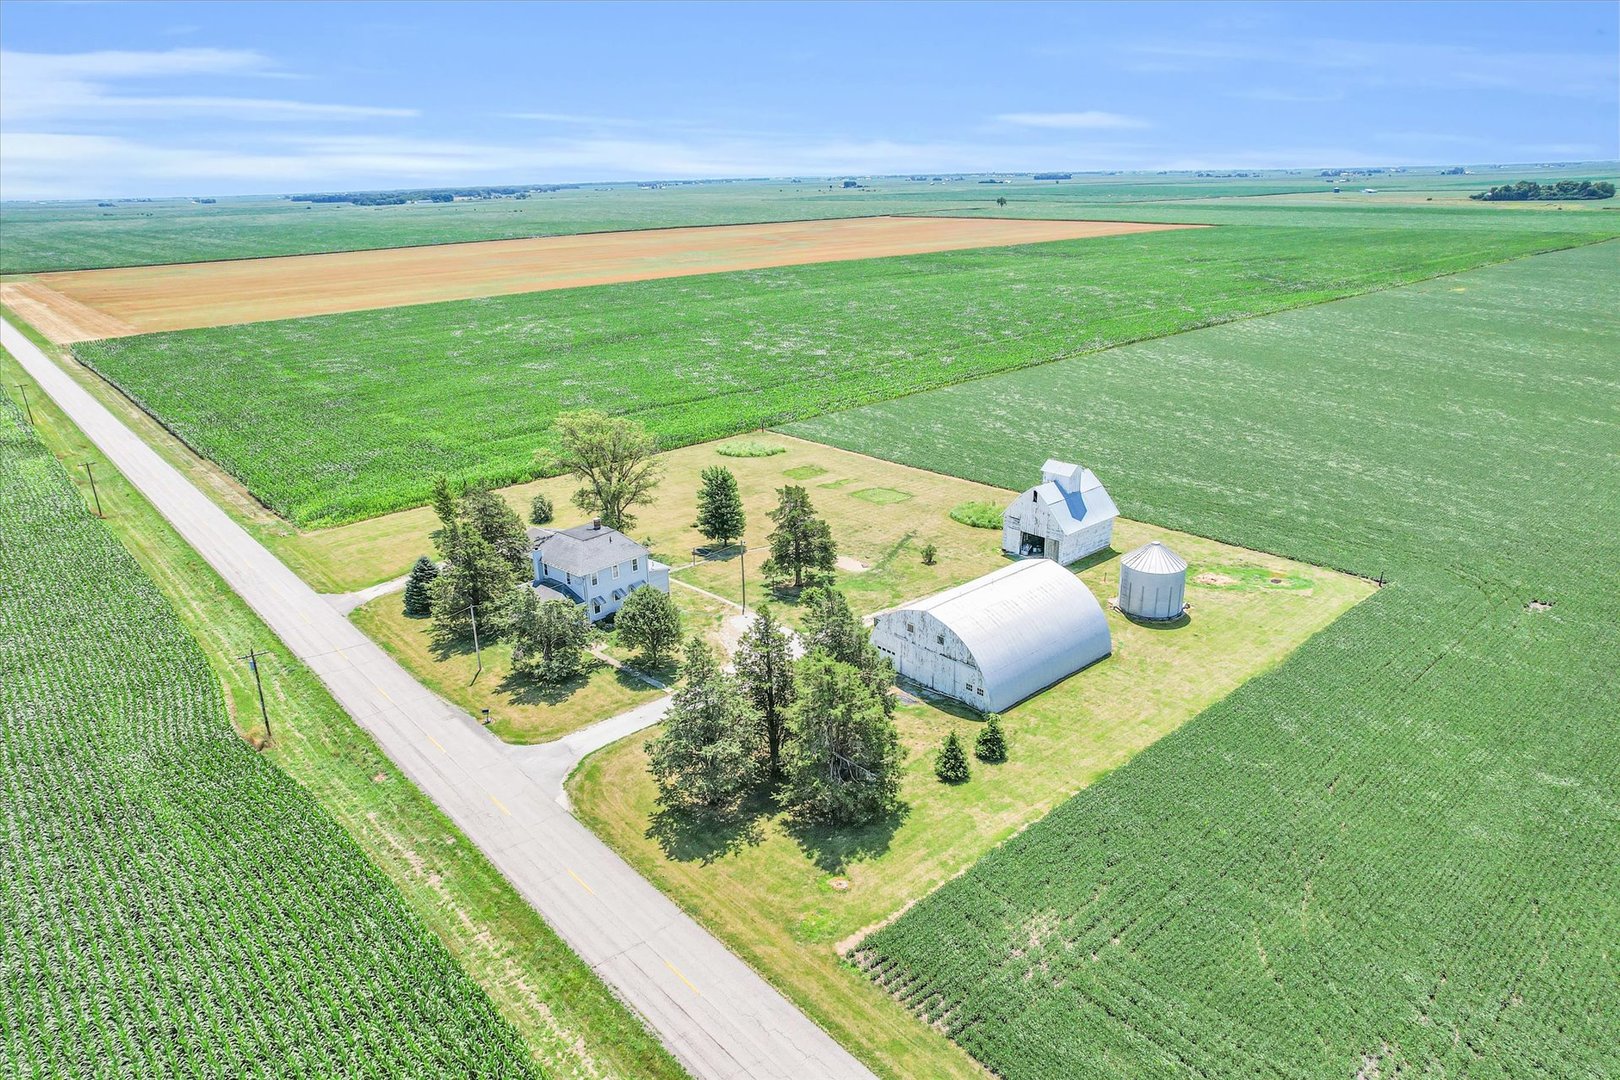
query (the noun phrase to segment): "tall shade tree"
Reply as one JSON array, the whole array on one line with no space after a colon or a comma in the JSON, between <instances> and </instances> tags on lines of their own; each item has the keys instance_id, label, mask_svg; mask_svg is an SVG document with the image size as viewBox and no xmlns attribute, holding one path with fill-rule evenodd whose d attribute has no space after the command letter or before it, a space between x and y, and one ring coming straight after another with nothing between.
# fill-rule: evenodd
<instances>
[{"instance_id":1,"label":"tall shade tree","mask_svg":"<svg viewBox=\"0 0 1620 1080\"><path fill-rule=\"evenodd\" d=\"M526 584L513 588L501 613L502 630L512 643L512 668L515 673L545 683L561 683L578 673L584 661L584 654L594 631L583 606L561 599L540 601L535 591Z\"/></svg>"},{"instance_id":2,"label":"tall shade tree","mask_svg":"<svg viewBox=\"0 0 1620 1080\"><path fill-rule=\"evenodd\" d=\"M797 697L789 636L768 605L759 609L754 620L741 639L734 657L736 676L758 716L766 754L769 778L774 784L781 776L780 756L788 719L788 711Z\"/></svg>"},{"instance_id":3,"label":"tall shade tree","mask_svg":"<svg viewBox=\"0 0 1620 1080\"><path fill-rule=\"evenodd\" d=\"M836 547L828 523L816 515L807 492L803 487L790 485L778 490L779 505L768 514L777 527L769 536L770 556L763 568L767 578L779 579L791 576L794 589L802 588L807 574L818 577L833 572L836 560Z\"/></svg>"},{"instance_id":4,"label":"tall shade tree","mask_svg":"<svg viewBox=\"0 0 1620 1080\"><path fill-rule=\"evenodd\" d=\"M841 592L829 587L815 587L803 593L804 628L802 636L807 653L821 652L858 670L873 692L877 694L886 714L892 714L894 703L889 691L894 684L895 675L892 663L872 644L870 630L854 612Z\"/></svg>"},{"instance_id":5,"label":"tall shade tree","mask_svg":"<svg viewBox=\"0 0 1620 1080\"><path fill-rule=\"evenodd\" d=\"M702 470L701 486L697 496L697 519L693 526L709 540L725 548L732 540L743 537L746 518L737 482L733 473L723 466L713 466Z\"/></svg>"},{"instance_id":6,"label":"tall shade tree","mask_svg":"<svg viewBox=\"0 0 1620 1080\"><path fill-rule=\"evenodd\" d=\"M866 824L894 813L898 808L903 751L897 729L876 694L857 669L816 652L799 663L798 699L790 711L784 758L786 784L783 798L794 814L805 819L843 825Z\"/></svg>"},{"instance_id":7,"label":"tall shade tree","mask_svg":"<svg viewBox=\"0 0 1620 1080\"><path fill-rule=\"evenodd\" d=\"M614 617L614 625L620 643L629 648L636 649L653 665L657 665L680 641L682 634L682 621L679 609L668 594L650 585L642 585L628 595Z\"/></svg>"},{"instance_id":8,"label":"tall shade tree","mask_svg":"<svg viewBox=\"0 0 1620 1080\"><path fill-rule=\"evenodd\" d=\"M758 782L761 765L757 744L759 722L736 680L722 672L707 645L695 635L688 643L681 670L682 684L673 696L659 735L646 744L650 771L658 787L658 802L668 809L722 813L735 807L748 790Z\"/></svg>"},{"instance_id":9,"label":"tall shade tree","mask_svg":"<svg viewBox=\"0 0 1620 1080\"><path fill-rule=\"evenodd\" d=\"M464 492L456 502L461 534L477 534L488 544L497 556L510 564L519 575L526 575L531 572L528 535L520 517L503 498L485 489L474 487Z\"/></svg>"},{"instance_id":10,"label":"tall shade tree","mask_svg":"<svg viewBox=\"0 0 1620 1080\"><path fill-rule=\"evenodd\" d=\"M431 614L431 585L439 575L439 569L432 559L425 555L418 558L413 567L404 590L403 605L404 615L413 618L425 618Z\"/></svg>"},{"instance_id":11,"label":"tall shade tree","mask_svg":"<svg viewBox=\"0 0 1620 1080\"><path fill-rule=\"evenodd\" d=\"M579 508L598 517L609 527L625 532L635 523L630 509L647 501L661 476L662 466L656 459L657 441L640 423L625 417L611 417L595 409L558 414L555 423L558 440L557 465L584 483L572 498Z\"/></svg>"}]
</instances>

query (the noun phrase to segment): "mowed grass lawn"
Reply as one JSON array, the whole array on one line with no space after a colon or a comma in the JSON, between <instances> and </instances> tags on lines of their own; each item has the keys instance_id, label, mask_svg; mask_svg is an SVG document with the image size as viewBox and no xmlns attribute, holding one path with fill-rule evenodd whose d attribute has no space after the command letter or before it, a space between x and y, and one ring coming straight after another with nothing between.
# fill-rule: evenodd
<instances>
[{"instance_id":1,"label":"mowed grass lawn","mask_svg":"<svg viewBox=\"0 0 1620 1080\"><path fill-rule=\"evenodd\" d=\"M1547 230L1448 227L1445 212L1365 227L1312 228L1236 226L614 285L81 343L74 354L244 485L267 506L302 527L336 524L426 502L435 473L500 486L542 475L555 414L590 405L639 417L672 447L1141 339L1392 285L1586 241L1607 221L1588 214L1537 217Z\"/></svg>"},{"instance_id":2,"label":"mowed grass lawn","mask_svg":"<svg viewBox=\"0 0 1620 1080\"><path fill-rule=\"evenodd\" d=\"M987 850L1255 675L1277 665L1290 650L1374 590L1371 584L1330 571L1123 521L1114 534L1120 552L1159 536L1192 562L1190 574L1218 573L1232 584L1188 587L1193 619L1174 629L1149 628L1110 613L1114 656L1009 711L1004 719L1012 754L1004 765L974 764L974 777L957 788L936 782L931 758L946 731L954 729L971 745L980 718L926 703L900 706L896 717L909 753L902 790L909 811L900 819L855 832L794 827L762 800L744 821L703 828L658 813L643 747L651 732L634 736L588 758L568 785L575 812L629 861L697 917L873 1067L890 1076L968 1076L979 1070L935 1030L916 1023L900 1006L841 959L838 949L978 860ZM835 492L816 496L836 525L846 525L857 552L903 552L903 557L840 579L863 612L970 578L1004 563L997 532L961 526L944 516L950 501L980 492L978 486L930 477L940 496L877 509ZM1117 592L1118 552L1089 564L1080 576L1104 603ZM942 537L943 567L923 568L907 536L915 530ZM797 620L792 605L781 605L789 622ZM890 477L891 482L922 488L911 479Z\"/></svg>"},{"instance_id":3,"label":"mowed grass lawn","mask_svg":"<svg viewBox=\"0 0 1620 1080\"><path fill-rule=\"evenodd\" d=\"M1620 634L1612 592L1620 556L1620 244L1610 242L1330 305L1137 345L795 425L795 432L992 483L1019 483L1058 440L1075 438L1126 514L1390 581L1292 656L1068 802L861 944L860 958L898 997L1001 1076L1036 1080L1084 1067L1097 1077L1417 1075L1598 1078L1620 1075L1620 998L1612 946L1619 938L1620 738L1614 721Z\"/></svg>"}]
</instances>

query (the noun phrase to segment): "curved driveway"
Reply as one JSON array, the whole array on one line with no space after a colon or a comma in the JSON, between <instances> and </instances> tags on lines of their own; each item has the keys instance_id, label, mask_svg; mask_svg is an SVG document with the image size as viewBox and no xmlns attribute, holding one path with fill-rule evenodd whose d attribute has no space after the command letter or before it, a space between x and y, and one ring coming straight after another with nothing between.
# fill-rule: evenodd
<instances>
[{"instance_id":1,"label":"curved driveway","mask_svg":"<svg viewBox=\"0 0 1620 1080\"><path fill-rule=\"evenodd\" d=\"M0 320L0 340L61 408L321 680L344 708L479 847L572 948L637 1011L690 1071L701 1078L868 1078L871 1074L828 1035L595 837L557 802L557 764L518 760L468 716L429 692L9 324Z\"/></svg>"}]
</instances>

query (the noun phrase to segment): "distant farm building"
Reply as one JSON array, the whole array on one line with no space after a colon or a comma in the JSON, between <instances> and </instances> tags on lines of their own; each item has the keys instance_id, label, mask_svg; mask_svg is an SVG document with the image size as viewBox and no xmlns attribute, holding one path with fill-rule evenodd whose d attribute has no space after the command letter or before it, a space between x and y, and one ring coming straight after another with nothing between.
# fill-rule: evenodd
<instances>
[{"instance_id":1,"label":"distant farm building","mask_svg":"<svg viewBox=\"0 0 1620 1080\"><path fill-rule=\"evenodd\" d=\"M1070 463L1049 459L1042 468L1043 482L1023 492L1005 511L1003 519L1003 551L1016 557L1045 558L1066 566L1109 546L1118 509L1096 476L1089 469Z\"/></svg>"},{"instance_id":2,"label":"distant farm building","mask_svg":"<svg viewBox=\"0 0 1620 1080\"><path fill-rule=\"evenodd\" d=\"M566 599L586 607L592 621L604 619L615 613L632 590L649 585L668 594L670 567L651 559L648 549L619 532L596 523L558 531L530 527L530 554L534 572L532 586L543 600Z\"/></svg>"},{"instance_id":3,"label":"distant farm building","mask_svg":"<svg viewBox=\"0 0 1620 1080\"><path fill-rule=\"evenodd\" d=\"M1016 563L936 595L876 615L871 640L907 680L985 712L1001 711L1111 654L1111 634L1102 608L1079 578L1050 561L1033 560Z\"/></svg>"},{"instance_id":4,"label":"distant farm building","mask_svg":"<svg viewBox=\"0 0 1620 1080\"><path fill-rule=\"evenodd\" d=\"M1136 618L1148 620L1174 620L1184 612L1187 562L1160 541L1155 540L1128 553L1121 561L1118 606L1121 612Z\"/></svg>"}]
</instances>

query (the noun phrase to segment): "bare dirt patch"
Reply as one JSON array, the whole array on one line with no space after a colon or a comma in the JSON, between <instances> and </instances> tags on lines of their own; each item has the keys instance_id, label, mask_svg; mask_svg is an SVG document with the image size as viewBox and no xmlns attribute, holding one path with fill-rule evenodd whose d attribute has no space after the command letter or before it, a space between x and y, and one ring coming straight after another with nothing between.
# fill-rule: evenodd
<instances>
[{"instance_id":1,"label":"bare dirt patch","mask_svg":"<svg viewBox=\"0 0 1620 1080\"><path fill-rule=\"evenodd\" d=\"M1195 576L1194 581L1199 584L1214 586L1224 586L1237 584L1237 579L1225 574L1206 572Z\"/></svg>"},{"instance_id":2,"label":"bare dirt patch","mask_svg":"<svg viewBox=\"0 0 1620 1080\"><path fill-rule=\"evenodd\" d=\"M30 317L41 331L60 342L538 291L721 272L1109 236L1203 226L1117 222L883 217L757 225L702 227L591 234L221 262L40 274L32 284L44 287L38 302L55 314L56 332Z\"/></svg>"},{"instance_id":3,"label":"bare dirt patch","mask_svg":"<svg viewBox=\"0 0 1620 1080\"><path fill-rule=\"evenodd\" d=\"M109 337L126 336L140 332L135 326L32 280L0 282L0 300L50 340L58 344Z\"/></svg>"}]
</instances>

